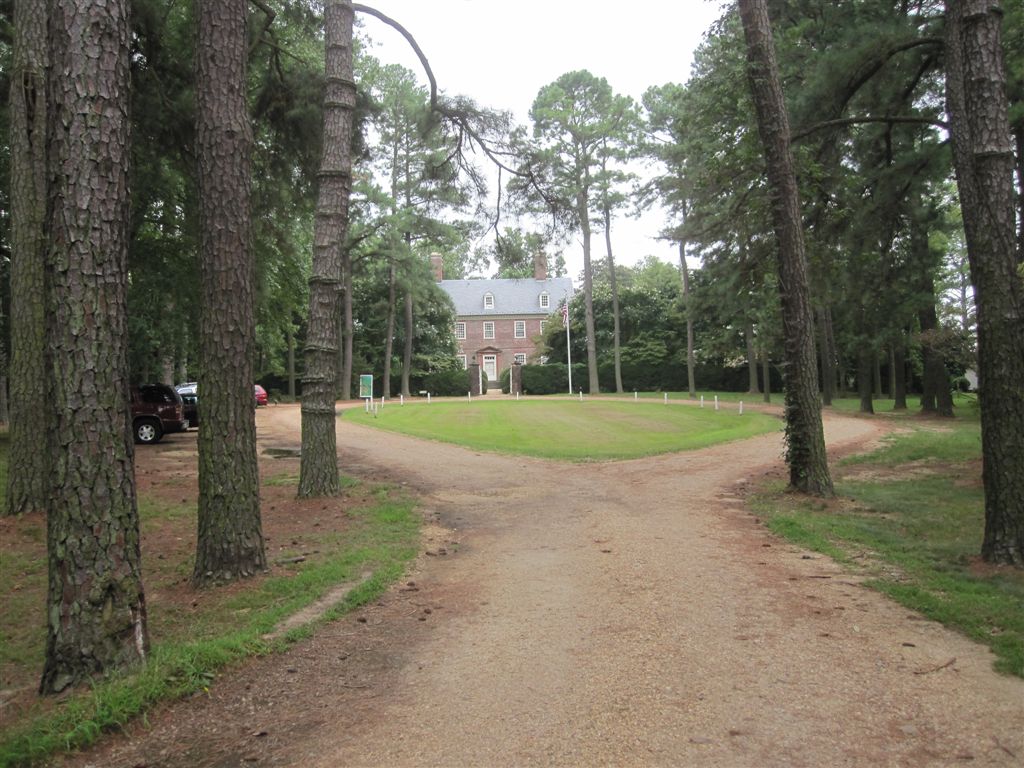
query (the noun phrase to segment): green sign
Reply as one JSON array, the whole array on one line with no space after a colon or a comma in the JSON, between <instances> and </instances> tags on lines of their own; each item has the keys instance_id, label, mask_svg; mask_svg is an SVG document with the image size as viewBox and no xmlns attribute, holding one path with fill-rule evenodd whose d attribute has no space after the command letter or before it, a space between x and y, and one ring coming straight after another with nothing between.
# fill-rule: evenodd
<instances>
[{"instance_id":1,"label":"green sign","mask_svg":"<svg viewBox=\"0 0 1024 768\"><path fill-rule=\"evenodd\" d=\"M370 374L360 374L359 389L359 397L362 399L373 399L373 376Z\"/></svg>"}]
</instances>

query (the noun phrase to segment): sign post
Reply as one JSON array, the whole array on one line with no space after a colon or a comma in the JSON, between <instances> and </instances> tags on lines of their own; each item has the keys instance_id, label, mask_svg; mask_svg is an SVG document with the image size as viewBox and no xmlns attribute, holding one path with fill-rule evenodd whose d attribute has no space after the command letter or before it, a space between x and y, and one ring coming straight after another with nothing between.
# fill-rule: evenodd
<instances>
[{"instance_id":1,"label":"sign post","mask_svg":"<svg viewBox=\"0 0 1024 768\"><path fill-rule=\"evenodd\" d=\"M361 374L359 380L359 398L368 401L367 406L373 399L373 378L372 374Z\"/></svg>"}]
</instances>

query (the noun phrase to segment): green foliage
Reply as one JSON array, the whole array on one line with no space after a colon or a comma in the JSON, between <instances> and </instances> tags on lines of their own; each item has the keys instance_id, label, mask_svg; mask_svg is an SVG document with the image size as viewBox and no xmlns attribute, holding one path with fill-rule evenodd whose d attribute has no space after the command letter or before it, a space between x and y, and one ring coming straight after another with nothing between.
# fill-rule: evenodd
<instances>
[{"instance_id":1,"label":"green foliage","mask_svg":"<svg viewBox=\"0 0 1024 768\"><path fill-rule=\"evenodd\" d=\"M868 584L901 603L991 646L997 657L996 668L1024 678L1024 574L1015 569L978 569L975 564L982 536L983 498L979 477L980 442L978 425L967 420L956 420L940 431L924 428L895 436L877 451L846 461L847 469L835 488L839 494L852 500L838 508L802 501L771 490L757 499L756 510L767 517L772 530L802 546L820 551L872 577Z\"/></svg>"},{"instance_id":2,"label":"green foliage","mask_svg":"<svg viewBox=\"0 0 1024 768\"><path fill-rule=\"evenodd\" d=\"M469 375L467 370L459 368L427 374L422 381L422 388L434 396L440 397L451 396L465 396L469 390Z\"/></svg>"}]
</instances>

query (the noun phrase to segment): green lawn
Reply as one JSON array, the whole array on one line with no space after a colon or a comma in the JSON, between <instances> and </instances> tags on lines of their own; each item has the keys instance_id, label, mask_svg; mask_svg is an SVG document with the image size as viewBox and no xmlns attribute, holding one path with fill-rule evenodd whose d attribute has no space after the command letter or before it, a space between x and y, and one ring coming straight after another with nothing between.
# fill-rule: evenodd
<instances>
[{"instance_id":1,"label":"green lawn","mask_svg":"<svg viewBox=\"0 0 1024 768\"><path fill-rule=\"evenodd\" d=\"M980 480L980 425L966 418L932 422L891 438L884 447L868 455L851 457L834 469L839 500L825 502L782 492L781 488L767 489L755 502L755 510L766 518L771 530L807 548L817 550L870 577L868 584L906 605L991 647L997 656L996 669L1024 677L1024 571L1008 567L994 568L979 562L985 505Z\"/></svg>"},{"instance_id":2,"label":"green lawn","mask_svg":"<svg viewBox=\"0 0 1024 768\"><path fill-rule=\"evenodd\" d=\"M691 450L782 429L778 417L748 411L740 416L735 408L719 410L663 403L597 400L566 400L487 401L418 403L401 406L393 402L373 415L361 410L345 411L345 420L419 437L453 443L478 450L574 461L624 459L675 451Z\"/></svg>"}]
</instances>

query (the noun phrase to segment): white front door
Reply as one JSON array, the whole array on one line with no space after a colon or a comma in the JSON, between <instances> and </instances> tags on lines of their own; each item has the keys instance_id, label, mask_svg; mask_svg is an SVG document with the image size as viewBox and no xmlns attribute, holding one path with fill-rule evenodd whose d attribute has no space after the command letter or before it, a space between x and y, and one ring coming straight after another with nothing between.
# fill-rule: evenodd
<instances>
[{"instance_id":1,"label":"white front door","mask_svg":"<svg viewBox=\"0 0 1024 768\"><path fill-rule=\"evenodd\" d=\"M484 372L487 376L489 381L493 381L497 379L497 368L496 355L485 355L483 357L483 368Z\"/></svg>"}]
</instances>

